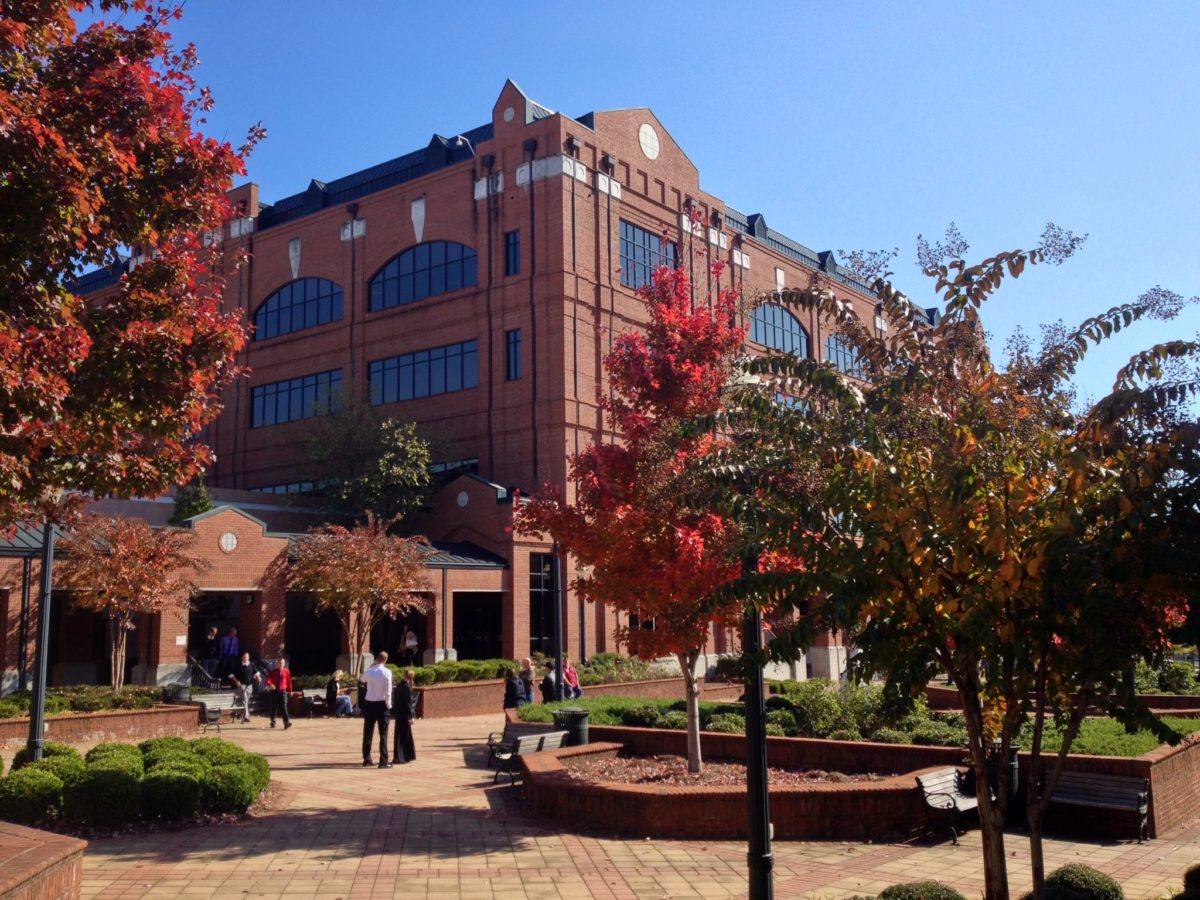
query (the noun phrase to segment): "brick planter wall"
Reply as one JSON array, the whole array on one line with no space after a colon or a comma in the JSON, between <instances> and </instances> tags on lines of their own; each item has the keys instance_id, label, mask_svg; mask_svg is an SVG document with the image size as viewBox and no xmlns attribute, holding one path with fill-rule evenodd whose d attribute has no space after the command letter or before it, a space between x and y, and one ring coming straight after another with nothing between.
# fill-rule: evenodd
<instances>
[{"instance_id":1,"label":"brick planter wall","mask_svg":"<svg viewBox=\"0 0 1200 900\"><path fill-rule=\"evenodd\" d=\"M146 710L115 710L93 713L47 716L46 721L46 739L72 743L112 741L138 742L152 737L194 734L198 728L198 707L193 705L161 706ZM0 747L24 745L28 739L29 722L28 717L0 720Z\"/></svg>"},{"instance_id":2,"label":"brick planter wall","mask_svg":"<svg viewBox=\"0 0 1200 900\"><path fill-rule=\"evenodd\" d=\"M82 878L82 856L87 843L83 840L45 832L0 821L0 896L9 900L70 900L81 896Z\"/></svg>"},{"instance_id":3,"label":"brick planter wall","mask_svg":"<svg viewBox=\"0 0 1200 900\"><path fill-rule=\"evenodd\" d=\"M744 786L671 787L579 782L568 777L560 760L589 755L614 755L622 745L608 742L522 757L527 792L537 814L639 836L670 837L697 839L737 839L746 837L748 810ZM771 787L771 817L777 839L830 839L859 840L901 837L925 826L924 804L915 788L915 771L876 782Z\"/></svg>"},{"instance_id":4,"label":"brick planter wall","mask_svg":"<svg viewBox=\"0 0 1200 900\"><path fill-rule=\"evenodd\" d=\"M423 718L441 718L499 713L503 711L504 680L489 680L476 682L441 684L419 687L421 697L417 713ZM670 678L609 684L584 687L584 696L629 696L650 699L684 699L682 677ZM735 700L741 696L741 685L720 683L707 685L701 684L701 700Z\"/></svg>"}]
</instances>

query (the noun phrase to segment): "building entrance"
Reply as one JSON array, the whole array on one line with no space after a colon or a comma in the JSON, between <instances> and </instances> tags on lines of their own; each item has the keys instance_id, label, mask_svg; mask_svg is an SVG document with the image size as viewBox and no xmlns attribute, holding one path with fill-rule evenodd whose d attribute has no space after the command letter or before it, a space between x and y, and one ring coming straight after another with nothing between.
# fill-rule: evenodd
<instances>
[{"instance_id":1,"label":"building entrance","mask_svg":"<svg viewBox=\"0 0 1200 900\"><path fill-rule=\"evenodd\" d=\"M453 643L458 659L494 659L502 657L502 595L498 592L455 592L453 600Z\"/></svg>"},{"instance_id":2,"label":"building entrance","mask_svg":"<svg viewBox=\"0 0 1200 900\"><path fill-rule=\"evenodd\" d=\"M321 610L307 595L288 595L286 599L285 650L289 660L290 669L294 675L328 675L334 671L341 648L342 627L336 614L328 610Z\"/></svg>"}]
</instances>

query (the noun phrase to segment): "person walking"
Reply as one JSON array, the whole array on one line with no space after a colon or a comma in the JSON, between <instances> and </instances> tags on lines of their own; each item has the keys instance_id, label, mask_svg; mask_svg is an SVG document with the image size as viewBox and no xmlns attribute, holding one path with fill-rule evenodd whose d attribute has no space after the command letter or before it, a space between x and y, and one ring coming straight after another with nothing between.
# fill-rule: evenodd
<instances>
[{"instance_id":1,"label":"person walking","mask_svg":"<svg viewBox=\"0 0 1200 900\"><path fill-rule=\"evenodd\" d=\"M394 745L392 759L394 763L407 763L415 760L415 745L412 732L412 727L414 700L414 687L415 671L410 668L405 673L396 688L393 705L393 717L395 721Z\"/></svg>"},{"instance_id":2,"label":"person walking","mask_svg":"<svg viewBox=\"0 0 1200 900\"><path fill-rule=\"evenodd\" d=\"M237 701L242 710L242 723L249 723L251 718L250 711L250 702L256 683L260 682L261 677L255 666L251 663L249 652L243 652L240 661L228 677L234 688Z\"/></svg>"},{"instance_id":3,"label":"person walking","mask_svg":"<svg viewBox=\"0 0 1200 900\"><path fill-rule=\"evenodd\" d=\"M515 669L506 669L506 679L503 709L518 708L526 704L526 699L524 683Z\"/></svg>"},{"instance_id":4,"label":"person walking","mask_svg":"<svg viewBox=\"0 0 1200 900\"><path fill-rule=\"evenodd\" d=\"M400 640L400 656L409 666L416 665L419 646L419 641L417 635L405 624Z\"/></svg>"},{"instance_id":5,"label":"person walking","mask_svg":"<svg viewBox=\"0 0 1200 900\"><path fill-rule=\"evenodd\" d=\"M285 731L292 726L288 709L288 699L293 685L290 671L287 667L287 657L281 657L277 665L268 675L266 680L270 695L270 727L275 729L277 716L282 718Z\"/></svg>"},{"instance_id":6,"label":"person walking","mask_svg":"<svg viewBox=\"0 0 1200 900\"><path fill-rule=\"evenodd\" d=\"M382 650L375 658L374 664L368 668L363 677L366 687L359 705L363 712L364 719L362 749L363 767L372 765L371 748L374 728L378 728L380 743L380 755L379 768L391 768L392 764L388 758L388 714L392 705L393 688L391 671L386 667L387 653Z\"/></svg>"}]
</instances>

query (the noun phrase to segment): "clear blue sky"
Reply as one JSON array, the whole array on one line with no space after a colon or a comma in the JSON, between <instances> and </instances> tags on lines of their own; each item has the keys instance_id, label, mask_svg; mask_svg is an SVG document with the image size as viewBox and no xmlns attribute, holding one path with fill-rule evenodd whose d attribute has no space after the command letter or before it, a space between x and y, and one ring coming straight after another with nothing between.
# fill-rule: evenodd
<instances>
[{"instance_id":1,"label":"clear blue sky","mask_svg":"<svg viewBox=\"0 0 1200 900\"><path fill-rule=\"evenodd\" d=\"M1048 220L1091 236L1081 253L1060 268L1035 268L1003 289L984 316L996 347L1019 322L1029 327L1061 317L1071 324L1160 284L1190 297L1200 293L1200 4L1193 2L824 3L608 2L594 5L376 2L191 0L174 35L196 43L201 60L197 78L212 87L217 103L206 130L238 144L247 126L261 119L270 135L250 160L250 175L268 202L306 188L310 178L328 180L425 145L434 131L448 136L484 123L506 78L513 78L535 101L572 116L596 109L649 106L700 168L702 187L816 250L899 247L895 281L915 299L930 306L936 299L914 262L915 236L939 237L952 220L972 243L971 259L1035 243ZM1085 392L1105 392L1117 367L1135 349L1166 337L1193 336L1200 328L1200 308L1192 307L1173 323L1140 325L1108 351L1094 354L1079 378Z\"/></svg>"}]
</instances>

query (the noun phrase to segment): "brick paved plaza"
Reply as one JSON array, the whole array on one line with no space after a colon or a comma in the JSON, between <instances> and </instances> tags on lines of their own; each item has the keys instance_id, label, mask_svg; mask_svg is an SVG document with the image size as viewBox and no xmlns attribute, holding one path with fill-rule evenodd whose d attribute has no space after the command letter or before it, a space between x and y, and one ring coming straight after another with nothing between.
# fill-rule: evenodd
<instances>
[{"instance_id":1,"label":"brick paved plaza","mask_svg":"<svg viewBox=\"0 0 1200 900\"><path fill-rule=\"evenodd\" d=\"M534 898L720 898L745 894L745 845L741 843L637 840L572 828L537 822L524 811L519 788L494 787L480 747L489 731L503 724L499 715L416 722L417 762L385 771L360 767L360 720L300 719L290 731L268 729L266 721L224 729L223 735L269 757L281 795L275 811L235 825L93 841L85 855L84 897L93 897L468 898ZM977 829L955 846L945 841L889 845L776 842L776 897L835 897L874 892L891 883L930 878L949 882L968 896L982 895L982 866ZM1200 860L1200 821L1147 844L1046 842L1048 869L1069 861L1086 862L1120 879L1130 897L1157 897L1177 888L1184 868ZM1028 853L1025 837L1014 833L1007 842L1014 893L1027 887Z\"/></svg>"}]
</instances>

